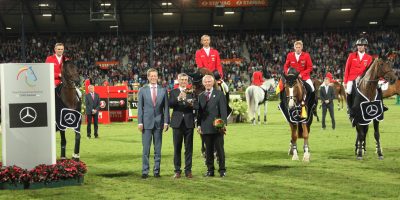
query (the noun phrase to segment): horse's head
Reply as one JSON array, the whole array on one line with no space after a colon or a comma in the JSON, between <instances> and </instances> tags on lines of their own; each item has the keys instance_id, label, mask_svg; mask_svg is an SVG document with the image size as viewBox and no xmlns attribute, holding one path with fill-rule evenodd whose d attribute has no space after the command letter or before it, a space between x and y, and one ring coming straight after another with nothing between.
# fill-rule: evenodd
<instances>
[{"instance_id":1,"label":"horse's head","mask_svg":"<svg viewBox=\"0 0 400 200\"><path fill-rule=\"evenodd\" d=\"M293 68L290 67L286 76L284 73L285 83L285 89L287 102L289 109L293 108L295 105L299 104L303 100L304 90L304 89L301 82L298 77L299 73Z\"/></svg>"},{"instance_id":2,"label":"horse's head","mask_svg":"<svg viewBox=\"0 0 400 200\"><path fill-rule=\"evenodd\" d=\"M377 68L377 75L378 77L382 77L391 84L394 84L397 80L398 78L393 70L392 66L393 64L392 62L382 59L378 59L374 62L376 62Z\"/></svg>"},{"instance_id":3,"label":"horse's head","mask_svg":"<svg viewBox=\"0 0 400 200\"><path fill-rule=\"evenodd\" d=\"M198 71L194 73L189 75L192 79L192 87L194 92L196 96L200 94L201 92L205 90L203 85L202 84L202 79L204 75L203 75Z\"/></svg>"},{"instance_id":4,"label":"horse's head","mask_svg":"<svg viewBox=\"0 0 400 200\"><path fill-rule=\"evenodd\" d=\"M73 86L80 81L80 78L77 66L75 65L70 61L66 61L63 63L62 70L62 82L67 85Z\"/></svg>"}]
</instances>

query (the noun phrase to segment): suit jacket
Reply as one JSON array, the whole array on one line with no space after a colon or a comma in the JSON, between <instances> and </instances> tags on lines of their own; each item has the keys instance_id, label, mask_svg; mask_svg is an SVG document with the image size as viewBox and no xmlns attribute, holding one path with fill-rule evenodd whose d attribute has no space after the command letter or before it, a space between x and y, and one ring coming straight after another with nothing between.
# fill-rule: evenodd
<instances>
[{"instance_id":1,"label":"suit jacket","mask_svg":"<svg viewBox=\"0 0 400 200\"><path fill-rule=\"evenodd\" d=\"M324 100L329 100L330 102L331 103L335 97L335 95L334 90L332 86L328 86L328 93L326 92L325 85L321 86L319 90L320 92L320 99L321 99L323 104L325 104Z\"/></svg>"},{"instance_id":2,"label":"suit jacket","mask_svg":"<svg viewBox=\"0 0 400 200\"><path fill-rule=\"evenodd\" d=\"M181 92L179 88L178 88L171 91L170 90L169 103L169 107L173 109L173 111L171 121L171 127L174 128L180 128L180 126L182 122L183 119L186 127L187 128L194 128L194 113L193 115L194 105L190 106L190 104L186 101L190 99L194 100L194 95L192 94L187 94L186 99L186 100L182 101L178 101L178 97L180 93Z\"/></svg>"},{"instance_id":3,"label":"suit jacket","mask_svg":"<svg viewBox=\"0 0 400 200\"><path fill-rule=\"evenodd\" d=\"M299 61L297 61L295 56L295 52L290 52L287 56L286 61L284 65L284 72L286 75L289 67L293 67L299 72L302 77L302 80L306 80L310 79L310 73L311 73L313 69L312 65L313 66L310 55L308 53L304 52L301 53L299 59Z\"/></svg>"},{"instance_id":4,"label":"suit jacket","mask_svg":"<svg viewBox=\"0 0 400 200\"><path fill-rule=\"evenodd\" d=\"M198 126L201 126L201 130L203 134L214 134L219 133L218 131L213 125L214 120L218 118L222 119L225 123L227 126L227 104L226 99L222 91L217 90L213 89L209 99L207 102L206 92L201 93L199 96L199 107L197 123Z\"/></svg>"},{"instance_id":5,"label":"suit jacket","mask_svg":"<svg viewBox=\"0 0 400 200\"><path fill-rule=\"evenodd\" d=\"M138 124L143 124L144 129L151 129L155 128L159 129L163 129L164 124L169 124L170 117L169 114L168 99L168 95L167 90L159 85L157 85L157 91L156 104L154 107L151 95L151 89L149 85L140 88L138 98Z\"/></svg>"},{"instance_id":6,"label":"suit jacket","mask_svg":"<svg viewBox=\"0 0 400 200\"><path fill-rule=\"evenodd\" d=\"M208 57L204 49L205 48L200 48L202 49L197 50L195 55L195 59L197 67L199 68L203 68L203 67L207 68L210 72L212 72L216 70L220 73L221 79L223 78L223 73L220 58L218 51L212 48L210 48L209 56Z\"/></svg>"},{"instance_id":7,"label":"suit jacket","mask_svg":"<svg viewBox=\"0 0 400 200\"><path fill-rule=\"evenodd\" d=\"M57 58L55 54L51 56L49 56L47 57L45 63L54 63L54 76L55 86L57 86L61 83L61 79L60 75L62 71L62 61L64 56L62 56L61 61L61 63L59 63Z\"/></svg>"},{"instance_id":8,"label":"suit jacket","mask_svg":"<svg viewBox=\"0 0 400 200\"><path fill-rule=\"evenodd\" d=\"M98 112L100 108L100 99L98 94L94 92L94 100L92 97L91 93L86 94L85 97L86 113L86 114L90 114L92 113L92 109L96 109ZM98 113L99 112L95 113L98 114Z\"/></svg>"}]
</instances>

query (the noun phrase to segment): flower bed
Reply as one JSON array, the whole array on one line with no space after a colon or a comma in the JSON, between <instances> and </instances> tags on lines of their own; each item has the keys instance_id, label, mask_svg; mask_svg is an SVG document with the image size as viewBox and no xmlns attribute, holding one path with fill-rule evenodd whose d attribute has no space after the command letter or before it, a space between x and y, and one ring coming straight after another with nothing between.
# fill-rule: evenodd
<instances>
[{"instance_id":1,"label":"flower bed","mask_svg":"<svg viewBox=\"0 0 400 200\"><path fill-rule=\"evenodd\" d=\"M56 164L50 165L39 165L34 168L30 170L23 169L17 166L13 166L3 167L0 168L0 189L30 189L48 187L59 187L69 185L79 185L83 183L83 179L84 175L87 171L86 164L80 161L76 161L67 159L65 160L57 160ZM0 161L0 167L2 164Z\"/></svg>"}]
</instances>

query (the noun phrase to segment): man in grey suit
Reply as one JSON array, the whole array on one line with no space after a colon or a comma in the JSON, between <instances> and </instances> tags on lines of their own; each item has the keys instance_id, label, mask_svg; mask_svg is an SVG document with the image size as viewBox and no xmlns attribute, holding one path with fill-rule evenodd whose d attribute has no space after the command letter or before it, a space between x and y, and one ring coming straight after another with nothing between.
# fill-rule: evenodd
<instances>
[{"instance_id":1,"label":"man in grey suit","mask_svg":"<svg viewBox=\"0 0 400 200\"><path fill-rule=\"evenodd\" d=\"M324 86L323 84L320 88L320 98L322 102L322 128L325 129L326 127L325 120L327 112L328 109L329 111L332 123L332 129L335 129L334 109L334 105L333 100L335 97L334 91L333 87L329 85L330 83L330 79L326 77L324 81Z\"/></svg>"},{"instance_id":2,"label":"man in grey suit","mask_svg":"<svg viewBox=\"0 0 400 200\"><path fill-rule=\"evenodd\" d=\"M138 128L142 133L142 143L143 147L142 164L142 178L144 179L148 178L149 170L149 156L151 143L153 137L154 151L154 170L153 168L154 177L159 178L160 176L161 147L162 145L162 130L167 131L169 126L169 119L168 94L166 89L157 84L158 76L157 70L151 68L147 72L147 77L149 81L148 85L143 87L139 90L138 99Z\"/></svg>"},{"instance_id":3,"label":"man in grey suit","mask_svg":"<svg viewBox=\"0 0 400 200\"><path fill-rule=\"evenodd\" d=\"M89 92L85 97L86 112L87 120L87 136L90 140L91 136L91 124L93 118L94 130L94 134L95 138L98 138L98 112L100 108L100 99L98 94L94 92L94 87L93 85L89 85L88 88Z\"/></svg>"},{"instance_id":4,"label":"man in grey suit","mask_svg":"<svg viewBox=\"0 0 400 200\"><path fill-rule=\"evenodd\" d=\"M202 80L206 90L199 95L199 106L197 123L198 127L198 132L203 135L205 141L206 147L206 159L207 171L205 175L206 177L214 176L214 146L216 150L219 157L219 173L221 177L225 177L226 175L225 159L224 144L224 133L216 129L213 124L215 119L222 119L226 126L227 122L227 105L226 99L222 91L214 89L213 86L215 81L213 76L209 75L205 75Z\"/></svg>"}]
</instances>

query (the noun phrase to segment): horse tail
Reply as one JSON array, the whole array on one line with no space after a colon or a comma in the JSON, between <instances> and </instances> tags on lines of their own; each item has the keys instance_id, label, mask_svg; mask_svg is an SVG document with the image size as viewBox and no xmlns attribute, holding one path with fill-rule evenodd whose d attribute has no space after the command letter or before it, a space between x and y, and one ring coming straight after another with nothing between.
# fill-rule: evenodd
<instances>
[{"instance_id":1,"label":"horse tail","mask_svg":"<svg viewBox=\"0 0 400 200\"><path fill-rule=\"evenodd\" d=\"M253 88L250 85L246 90L245 94L246 96L246 100L248 108L248 113L250 117L250 119L252 119L254 115L254 111L255 107L254 109L255 106L253 102L254 96Z\"/></svg>"}]
</instances>

